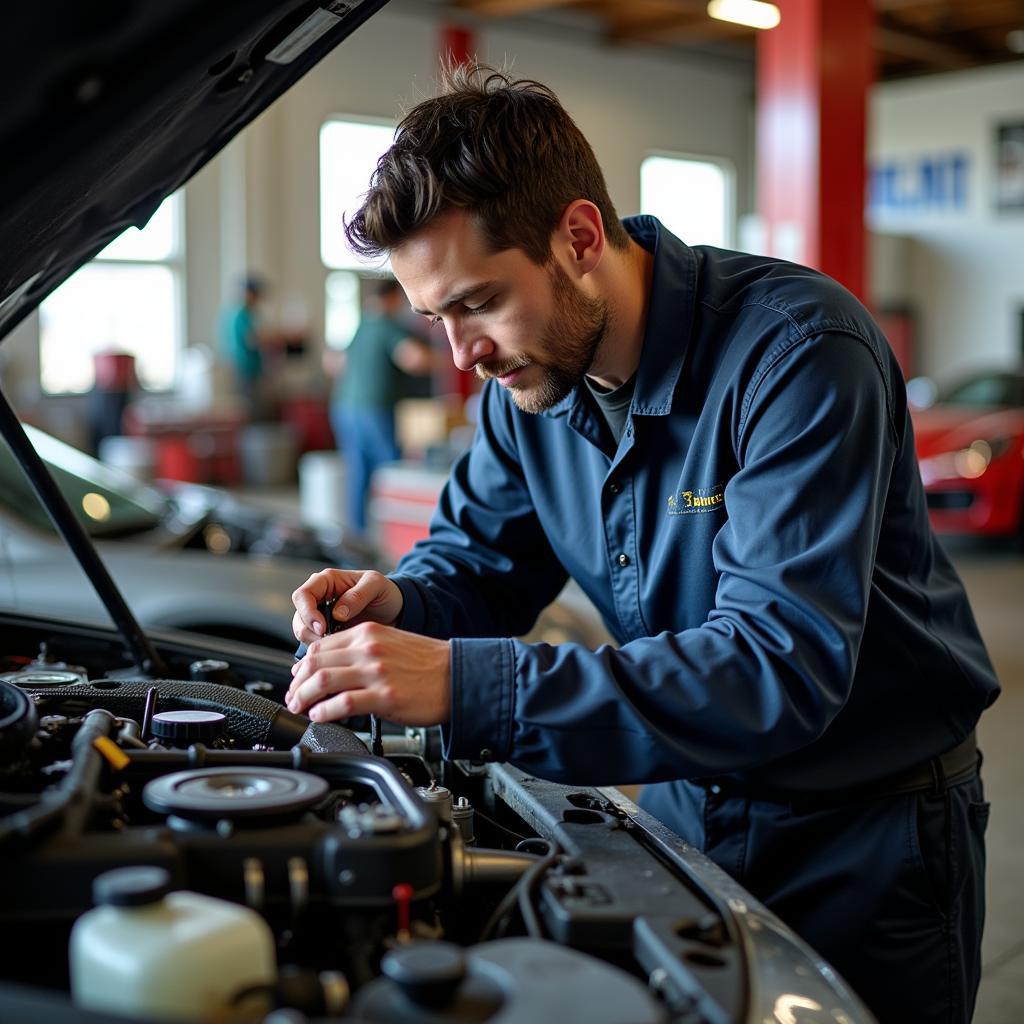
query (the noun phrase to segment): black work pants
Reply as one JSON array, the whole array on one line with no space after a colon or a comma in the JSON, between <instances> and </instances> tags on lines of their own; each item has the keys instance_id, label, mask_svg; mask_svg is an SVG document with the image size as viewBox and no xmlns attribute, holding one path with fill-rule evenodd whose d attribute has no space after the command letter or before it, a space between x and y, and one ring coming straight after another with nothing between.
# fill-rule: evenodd
<instances>
[{"instance_id":1,"label":"black work pants","mask_svg":"<svg viewBox=\"0 0 1024 1024\"><path fill-rule=\"evenodd\" d=\"M687 782L647 786L641 805L720 865L833 965L883 1024L967 1024L971 1018L981 974L980 950L984 918L984 834L988 813L979 776L949 787L814 809L711 792Z\"/></svg>"}]
</instances>

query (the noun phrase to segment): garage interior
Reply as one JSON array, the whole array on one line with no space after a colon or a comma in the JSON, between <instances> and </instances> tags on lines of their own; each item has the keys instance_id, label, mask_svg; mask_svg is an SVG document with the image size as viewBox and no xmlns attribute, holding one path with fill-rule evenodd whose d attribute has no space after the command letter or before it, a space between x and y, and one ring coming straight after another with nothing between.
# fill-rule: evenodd
<instances>
[{"instance_id":1,"label":"garage interior","mask_svg":"<svg viewBox=\"0 0 1024 1024\"><path fill-rule=\"evenodd\" d=\"M781 24L765 31L709 17L705 0L395 0L326 58L162 205L142 231L131 229L49 297L0 347L2 386L23 420L145 484L160 480L220 488L257 507L339 537L387 568L423 534L447 471L472 438L476 381L450 365L444 333L413 318L406 325L437 357L430 372L409 378L395 414L402 459L375 472L365 533L357 531L345 510L346 473L329 417L333 377L385 266L358 260L343 244L341 224L403 110L430 94L439 56L477 57L551 85L594 146L620 213L653 212L688 241L775 255L823 269L853 290L880 322L923 409L954 384L986 372L1024 375L1024 5L1018 0L876 0L840 5L824 0L780 0ZM979 727L986 790L994 808L988 830L988 908L976 1024L1004 1024L1024 1017L1024 901L1016 870L1024 838L1023 769L1018 737L1024 718L1024 459L1017 459L1015 507L1000 506L986 522L956 515L972 498L948 487L931 505L945 545L966 586L1004 691ZM243 281L258 279L265 366L254 395L240 391L225 352L222 323L239 302ZM543 636L601 642L604 627L581 595L570 591ZM227 555L234 540L210 535L208 558ZM964 480L979 481L997 458L987 437L983 466ZM1023 393L1016 412L1016 450L1024 455ZM799 45L781 34L795 23L814 36ZM929 450L925 463L981 450L972 445L957 454ZM688 189L697 200L674 206Z\"/></svg>"}]
</instances>

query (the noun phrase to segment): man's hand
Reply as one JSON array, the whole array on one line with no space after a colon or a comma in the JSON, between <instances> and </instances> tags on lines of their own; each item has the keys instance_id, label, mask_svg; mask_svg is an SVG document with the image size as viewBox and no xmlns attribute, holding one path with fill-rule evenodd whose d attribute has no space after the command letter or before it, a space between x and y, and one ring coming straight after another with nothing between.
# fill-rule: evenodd
<instances>
[{"instance_id":1,"label":"man's hand","mask_svg":"<svg viewBox=\"0 0 1024 1024\"><path fill-rule=\"evenodd\" d=\"M306 656L293 667L293 680L286 696L286 705L294 714L308 713L310 718L319 722L341 719L356 715L375 714L392 722L408 726L429 726L446 722L450 714L450 662L448 642L421 636L374 622L365 622L310 643Z\"/></svg>"},{"instance_id":2,"label":"man's hand","mask_svg":"<svg viewBox=\"0 0 1024 1024\"><path fill-rule=\"evenodd\" d=\"M401 592L395 583L378 572L335 569L326 569L311 575L307 581L291 595L296 611L293 621L293 632L297 640L308 644L327 633L328 625L317 608L318 603L333 597L337 598L332 614L336 621L348 626L364 622L372 622L393 625L401 612L404 602Z\"/></svg>"}]
</instances>

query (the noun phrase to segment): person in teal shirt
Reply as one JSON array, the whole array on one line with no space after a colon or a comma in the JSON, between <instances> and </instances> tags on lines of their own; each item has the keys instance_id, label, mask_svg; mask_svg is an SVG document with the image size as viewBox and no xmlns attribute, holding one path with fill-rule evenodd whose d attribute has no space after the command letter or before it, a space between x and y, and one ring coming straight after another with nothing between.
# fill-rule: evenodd
<instances>
[{"instance_id":1,"label":"person in teal shirt","mask_svg":"<svg viewBox=\"0 0 1024 1024\"><path fill-rule=\"evenodd\" d=\"M245 400L251 415L256 419L260 405L260 383L264 367L259 320L259 305L266 293L267 287L265 282L257 276L248 275L242 283L242 298L240 303L224 310L221 315L219 327L220 352L232 368L237 389Z\"/></svg>"},{"instance_id":2,"label":"person in teal shirt","mask_svg":"<svg viewBox=\"0 0 1024 1024\"><path fill-rule=\"evenodd\" d=\"M409 310L403 290L393 278L370 283L371 307L363 317L345 353L342 367L332 393L330 413L332 428L346 464L346 519L352 528L362 534L367 530L367 502L372 474L377 467L400 457L395 425L395 403L404 396L408 376L430 374L434 360L430 346L414 336L401 319L402 312Z\"/></svg>"}]
</instances>

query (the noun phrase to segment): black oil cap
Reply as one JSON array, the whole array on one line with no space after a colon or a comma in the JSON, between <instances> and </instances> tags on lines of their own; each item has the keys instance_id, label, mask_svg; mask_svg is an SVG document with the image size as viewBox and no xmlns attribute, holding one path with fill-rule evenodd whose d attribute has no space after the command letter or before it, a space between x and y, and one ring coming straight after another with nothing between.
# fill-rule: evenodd
<instances>
[{"instance_id":1,"label":"black oil cap","mask_svg":"<svg viewBox=\"0 0 1024 1024\"><path fill-rule=\"evenodd\" d=\"M135 866L112 870L95 877L93 884L93 897L96 904L122 907L141 906L157 902L171 891L171 876L166 869L154 866Z\"/></svg>"},{"instance_id":2,"label":"black oil cap","mask_svg":"<svg viewBox=\"0 0 1024 1024\"><path fill-rule=\"evenodd\" d=\"M465 958L461 948L452 943L436 941L421 941L391 950L381 959L381 970L386 977L400 988L409 999L420 1006L437 1008L450 1003L466 974Z\"/></svg>"},{"instance_id":3,"label":"black oil cap","mask_svg":"<svg viewBox=\"0 0 1024 1024\"><path fill-rule=\"evenodd\" d=\"M153 716L151 727L153 735L159 739L166 740L176 744L188 744L196 742L210 742L223 736L226 731L226 716L218 712L194 710L160 712Z\"/></svg>"}]
</instances>

